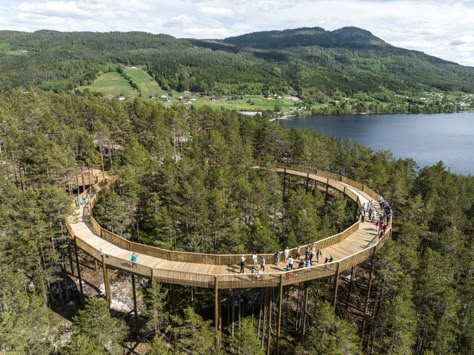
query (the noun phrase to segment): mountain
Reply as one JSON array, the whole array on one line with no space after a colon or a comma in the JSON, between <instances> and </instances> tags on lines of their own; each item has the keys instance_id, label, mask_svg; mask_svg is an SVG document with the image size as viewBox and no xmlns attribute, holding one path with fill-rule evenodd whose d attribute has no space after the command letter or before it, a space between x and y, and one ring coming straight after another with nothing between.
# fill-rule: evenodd
<instances>
[{"instance_id":1,"label":"mountain","mask_svg":"<svg viewBox=\"0 0 474 355\"><path fill-rule=\"evenodd\" d=\"M279 49L295 47L317 46L327 48L353 48L357 49L364 48L386 47L391 46L368 31L354 27L346 27L333 31L327 31L319 27L307 28L292 29L280 31L270 31L256 32L239 36L226 38L223 42L241 47L248 47L264 49Z\"/></svg>"},{"instance_id":2,"label":"mountain","mask_svg":"<svg viewBox=\"0 0 474 355\"><path fill-rule=\"evenodd\" d=\"M110 32L106 33L41 31L30 33L10 31L0 31L0 91L12 88L37 86L48 90L61 91L92 83L100 73L113 70L120 65L142 66L165 89L187 90L217 94L258 94L273 92L297 94L315 98L322 97L333 97L337 92L350 96L360 92L371 94L406 94L410 92L437 91L457 91L474 92L474 68L463 66L418 52L395 47L365 30L353 27L346 27L333 31L327 31L318 27L257 32L224 39L178 39L168 35L137 32Z\"/></svg>"}]
</instances>

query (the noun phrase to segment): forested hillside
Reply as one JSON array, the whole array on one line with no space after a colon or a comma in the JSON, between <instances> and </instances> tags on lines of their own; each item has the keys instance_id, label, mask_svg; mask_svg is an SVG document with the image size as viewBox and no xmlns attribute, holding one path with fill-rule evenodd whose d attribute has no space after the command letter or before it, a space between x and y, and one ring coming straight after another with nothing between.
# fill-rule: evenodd
<instances>
[{"instance_id":1,"label":"forested hillside","mask_svg":"<svg viewBox=\"0 0 474 355\"><path fill-rule=\"evenodd\" d=\"M305 28L294 30L261 32L220 40L177 39L170 36L136 32L123 33L115 32L108 33L39 31L32 33L0 31L0 90L17 87L26 88L33 86L60 91L91 84L99 73L108 71L113 64L144 66L165 90L192 91L213 94L243 94L286 93L303 95L312 98L333 97L337 93L349 96L360 92L386 95L397 93L407 95L424 91L457 91L474 92L474 69L445 61L417 52L394 47L366 31L356 28L343 28L332 32L317 28Z\"/></svg>"},{"instance_id":2,"label":"forested hillside","mask_svg":"<svg viewBox=\"0 0 474 355\"><path fill-rule=\"evenodd\" d=\"M397 160L388 152L374 152L369 148L316 134L307 130L287 130L263 118L242 117L232 112L170 108L139 97L129 101L109 101L87 94L55 93L32 89L27 93L21 90L8 91L0 96L0 219L2 226L0 237L0 351L8 353L117 354L125 342L147 343L151 354L185 353L206 354L223 350L216 349L210 321L212 304L210 293L156 284L143 286L143 305L138 321L132 322L127 314L115 313L111 316L104 301L90 296L83 308L73 303L66 313L67 322L51 310L61 309L72 297L56 291L73 278L66 273L67 240L63 220L70 212L71 199L61 186L65 175L85 166L102 164L120 177L120 182L97 207L97 215L106 226L133 240L174 248L199 251L239 252L253 248L263 251L296 245L341 229L354 217L346 200L336 198L325 202L321 195L310 196L297 187L283 200L281 179L277 174L250 169L257 163L272 164L282 162L309 165L344 175L366 184L382 194L394 209L394 235L376 255L374 290L362 339L361 320L347 312L344 302L335 311L327 305L330 285L326 282L311 283L310 288L310 325L304 340L297 334L291 320L296 311L296 289L290 290L284 304L290 318L284 348L287 353L330 354L468 354L474 351L473 285L474 177L451 174L441 163L418 170L413 160ZM228 353L261 353L249 306L239 327L224 329L224 350ZM119 147L113 154L102 156L98 142ZM75 56L72 49L85 43L71 44L65 56ZM47 32L40 35L48 38L64 35ZM164 36L159 46L173 39Z\"/></svg>"}]
</instances>

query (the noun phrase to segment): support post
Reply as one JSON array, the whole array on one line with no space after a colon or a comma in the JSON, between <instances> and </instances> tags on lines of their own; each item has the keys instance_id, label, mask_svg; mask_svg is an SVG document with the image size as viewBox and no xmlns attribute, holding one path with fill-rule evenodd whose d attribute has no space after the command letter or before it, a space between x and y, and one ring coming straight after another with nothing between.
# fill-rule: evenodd
<instances>
[{"instance_id":1,"label":"support post","mask_svg":"<svg viewBox=\"0 0 474 355\"><path fill-rule=\"evenodd\" d=\"M348 293L346 301L346 311L349 307L350 301L352 289L353 288L354 276L354 265L351 269L351 273L349 287Z\"/></svg>"},{"instance_id":2,"label":"support post","mask_svg":"<svg viewBox=\"0 0 474 355\"><path fill-rule=\"evenodd\" d=\"M133 300L133 304L135 317L138 317L137 305L136 292L136 285L135 276L132 272L132 282Z\"/></svg>"},{"instance_id":3,"label":"support post","mask_svg":"<svg viewBox=\"0 0 474 355\"><path fill-rule=\"evenodd\" d=\"M271 335L272 329L271 330L272 320L272 288L268 288L267 290L268 308L267 307L268 311L267 310L268 315L267 336L267 355L270 355L271 351L271 345L272 333Z\"/></svg>"},{"instance_id":4,"label":"support post","mask_svg":"<svg viewBox=\"0 0 474 355\"><path fill-rule=\"evenodd\" d=\"M375 252L375 248L374 247L373 252L371 259L371 266L369 275L368 288L365 300L363 316L363 320L361 337L361 341L363 341L365 332L367 314L368 306L370 295L372 283L374 267Z\"/></svg>"},{"instance_id":5,"label":"support post","mask_svg":"<svg viewBox=\"0 0 474 355\"><path fill-rule=\"evenodd\" d=\"M306 324L307 310L308 292L308 286L307 281L304 285L304 297L303 316L303 326L302 331L303 339L305 334L306 328Z\"/></svg>"},{"instance_id":6,"label":"support post","mask_svg":"<svg viewBox=\"0 0 474 355\"><path fill-rule=\"evenodd\" d=\"M277 329L276 348L277 354L279 354L279 347L281 334L281 330L282 310L283 290L283 274L281 274L280 277L279 290L278 311Z\"/></svg>"},{"instance_id":7,"label":"support post","mask_svg":"<svg viewBox=\"0 0 474 355\"><path fill-rule=\"evenodd\" d=\"M82 282L81 274L80 269L80 265L79 261L78 250L76 241L76 237L74 237L74 241L75 255L77 271L79 283L79 287L81 295L81 301L83 301L84 296Z\"/></svg>"},{"instance_id":8,"label":"support post","mask_svg":"<svg viewBox=\"0 0 474 355\"><path fill-rule=\"evenodd\" d=\"M286 172L286 168L284 168L283 183L283 197L285 196L286 190L286 179L287 175Z\"/></svg>"},{"instance_id":9,"label":"support post","mask_svg":"<svg viewBox=\"0 0 474 355\"><path fill-rule=\"evenodd\" d=\"M85 191L86 187L84 173L83 163L81 166L81 171L82 187L83 185L82 191Z\"/></svg>"},{"instance_id":10,"label":"support post","mask_svg":"<svg viewBox=\"0 0 474 355\"><path fill-rule=\"evenodd\" d=\"M309 173L308 171L306 178L306 192L308 191L309 187L309 183L310 179L309 178Z\"/></svg>"},{"instance_id":11,"label":"support post","mask_svg":"<svg viewBox=\"0 0 474 355\"><path fill-rule=\"evenodd\" d=\"M337 295L338 288L339 272L339 268L340 264L339 261L336 265L336 272L334 277L333 290L333 297L332 304L334 311L336 307Z\"/></svg>"},{"instance_id":12,"label":"support post","mask_svg":"<svg viewBox=\"0 0 474 355\"><path fill-rule=\"evenodd\" d=\"M67 247L68 251L68 256L70 264L71 274L72 275L74 275L74 264L72 254L71 248L69 242Z\"/></svg>"},{"instance_id":13,"label":"support post","mask_svg":"<svg viewBox=\"0 0 474 355\"><path fill-rule=\"evenodd\" d=\"M329 188L329 180L328 178L326 183L325 198L325 202L329 201L328 200Z\"/></svg>"},{"instance_id":14,"label":"support post","mask_svg":"<svg viewBox=\"0 0 474 355\"><path fill-rule=\"evenodd\" d=\"M107 303L109 308L110 308L111 302L111 296L109 279L108 272L105 260L105 256L106 255L102 254L102 265L103 271L104 285L106 296Z\"/></svg>"},{"instance_id":15,"label":"support post","mask_svg":"<svg viewBox=\"0 0 474 355\"><path fill-rule=\"evenodd\" d=\"M217 347L220 347L220 343L219 324L219 295L218 280L217 276L215 276L214 295L214 301L215 305L214 310L214 319L216 335L216 341Z\"/></svg>"}]
</instances>

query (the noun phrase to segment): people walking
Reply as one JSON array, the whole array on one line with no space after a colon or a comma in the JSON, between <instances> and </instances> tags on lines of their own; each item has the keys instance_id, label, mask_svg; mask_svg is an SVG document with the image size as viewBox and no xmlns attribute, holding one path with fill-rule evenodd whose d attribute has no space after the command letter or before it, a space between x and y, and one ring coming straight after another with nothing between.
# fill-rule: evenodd
<instances>
[{"instance_id":1,"label":"people walking","mask_svg":"<svg viewBox=\"0 0 474 355\"><path fill-rule=\"evenodd\" d=\"M281 255L281 251L277 251L279 252L275 253L275 265L278 265L280 263Z\"/></svg>"},{"instance_id":2,"label":"people walking","mask_svg":"<svg viewBox=\"0 0 474 355\"><path fill-rule=\"evenodd\" d=\"M253 265L256 265L258 261L258 257L255 251L252 255Z\"/></svg>"},{"instance_id":3,"label":"people walking","mask_svg":"<svg viewBox=\"0 0 474 355\"><path fill-rule=\"evenodd\" d=\"M287 271L288 270L293 270L294 259L290 256L288 259Z\"/></svg>"},{"instance_id":4,"label":"people walking","mask_svg":"<svg viewBox=\"0 0 474 355\"><path fill-rule=\"evenodd\" d=\"M289 246L287 246L284 251L285 262L286 261L287 261L289 257L290 253L290 251L288 247Z\"/></svg>"},{"instance_id":5,"label":"people walking","mask_svg":"<svg viewBox=\"0 0 474 355\"><path fill-rule=\"evenodd\" d=\"M134 252L133 252L130 259L131 261L131 266L132 268L136 268L137 266L137 257L138 255Z\"/></svg>"},{"instance_id":6,"label":"people walking","mask_svg":"<svg viewBox=\"0 0 474 355\"><path fill-rule=\"evenodd\" d=\"M264 273L265 271L266 261L264 256L262 256L261 262L261 266L260 271L261 269Z\"/></svg>"},{"instance_id":7,"label":"people walking","mask_svg":"<svg viewBox=\"0 0 474 355\"><path fill-rule=\"evenodd\" d=\"M75 201L76 206L78 209L81 205L81 200L80 196L77 196L76 200Z\"/></svg>"},{"instance_id":8,"label":"people walking","mask_svg":"<svg viewBox=\"0 0 474 355\"><path fill-rule=\"evenodd\" d=\"M243 274L245 269L245 257L242 255L240 259L240 273Z\"/></svg>"}]
</instances>

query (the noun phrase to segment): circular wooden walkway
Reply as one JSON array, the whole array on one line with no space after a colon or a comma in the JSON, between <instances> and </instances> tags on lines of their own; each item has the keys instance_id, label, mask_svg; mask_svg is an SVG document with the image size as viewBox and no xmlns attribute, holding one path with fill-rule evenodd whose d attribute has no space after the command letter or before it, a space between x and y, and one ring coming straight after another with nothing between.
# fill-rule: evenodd
<instances>
[{"instance_id":1,"label":"circular wooden walkway","mask_svg":"<svg viewBox=\"0 0 474 355\"><path fill-rule=\"evenodd\" d=\"M67 228L77 247L103 263L105 269L112 268L155 279L160 282L187 286L211 288L247 288L284 286L335 275L367 260L383 245L385 239L391 235L391 220L384 238L378 238L374 224L360 220L342 232L311 244L310 248L320 249L322 253L318 265L313 258L313 266L285 272L285 262L274 265L274 254L259 254L259 261L265 255L267 265L265 273L250 273L251 255L246 255L246 273L240 274L239 262L241 255L222 255L194 253L168 250L129 241L101 227L93 217L91 212L101 191L108 189L113 181L112 177L101 174L95 180L101 179L99 183L92 186L93 196L89 204L75 209L75 213L67 219ZM359 207L372 200L378 208L379 195L366 186L342 176L306 167L288 166L279 165L275 169L286 177L293 176L300 177L308 189L322 188L340 191L348 198L356 202ZM137 266L132 269L130 260L133 251L138 254ZM325 257L334 256L334 262L324 263ZM307 245L302 245L300 251L303 255ZM296 248L289 250L295 256Z\"/></svg>"}]
</instances>

